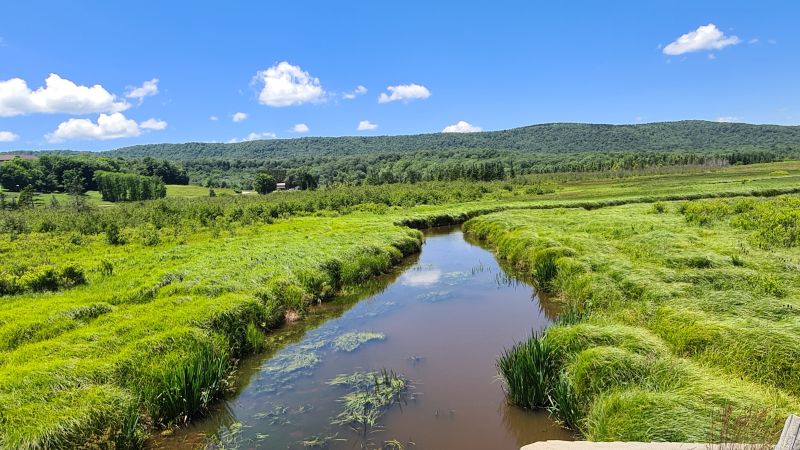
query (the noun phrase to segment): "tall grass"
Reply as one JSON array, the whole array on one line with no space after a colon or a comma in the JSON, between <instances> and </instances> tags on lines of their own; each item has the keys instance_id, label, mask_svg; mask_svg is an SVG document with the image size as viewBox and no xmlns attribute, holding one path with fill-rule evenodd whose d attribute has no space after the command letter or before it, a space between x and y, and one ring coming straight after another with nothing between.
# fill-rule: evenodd
<instances>
[{"instance_id":1,"label":"tall grass","mask_svg":"<svg viewBox=\"0 0 800 450\"><path fill-rule=\"evenodd\" d=\"M230 367L230 360L224 351L205 345L201 345L192 350L188 358L182 358L167 365L157 367L142 383L139 388L142 393L149 416L156 421L162 423L184 423L193 417L204 413L208 407L227 387L226 382Z\"/></svg>"},{"instance_id":2,"label":"tall grass","mask_svg":"<svg viewBox=\"0 0 800 450\"><path fill-rule=\"evenodd\" d=\"M749 409L770 412L761 425L770 433L779 430L785 414L800 412L800 374L794 366L799 359L800 297L792 286L799 282L797 245L793 243L800 204L795 196L762 199L700 200L682 204L665 204L662 212L655 215L647 204L590 210L506 211L474 218L464 226L468 231L493 243L502 257L548 282L565 305L565 313L544 336L538 336L502 356L497 366L507 383L509 401L527 407L541 405L544 392L546 405L559 420L593 440L654 440L697 441L708 439L710 414L728 404L733 418L746 416ZM558 359L546 372L534 357L542 340L557 349ZM565 247L572 252L543 260L542 253Z\"/></svg>"},{"instance_id":3,"label":"tall grass","mask_svg":"<svg viewBox=\"0 0 800 450\"><path fill-rule=\"evenodd\" d=\"M524 408L543 408L549 406L549 388L552 383L556 366L554 355L555 350L548 340L539 334L535 334L529 339L518 343L503 352L497 361L497 368L502 379L507 397L511 403Z\"/></svg>"},{"instance_id":4,"label":"tall grass","mask_svg":"<svg viewBox=\"0 0 800 450\"><path fill-rule=\"evenodd\" d=\"M565 372L561 372L552 383L549 389L548 399L550 404L549 411L566 427L576 430L580 429L583 413L581 409L581 403L574 386L573 382Z\"/></svg>"},{"instance_id":5,"label":"tall grass","mask_svg":"<svg viewBox=\"0 0 800 450\"><path fill-rule=\"evenodd\" d=\"M547 334L563 354L556 369L546 372L555 381L530 402L552 407L570 398L568 388L558 391L562 371L570 377L578 399L583 400L582 386L566 366L569 359L591 346L617 346L658 361L696 361L697 365L675 375L671 384L649 372L612 392L628 392L636 384L658 392L614 397L601 387L589 405L581 403L587 436L601 438L648 436L636 433L659 406L669 406L667 398L682 407L690 395L704 395L708 401L747 399L755 404L775 404L782 413L795 405L782 395L798 390L797 370L787 362L800 360L797 347L789 344L797 337L796 257L790 234L780 234L791 215L770 220L770 205L731 213L700 227L690 224L671 203L662 214L645 213L646 206L602 208L611 205L680 198L774 195L797 189L795 176L776 177L768 173L778 168L796 172L797 162L677 176L632 177L625 180L555 180L545 192L526 192L529 186L471 183L333 189L282 196L169 199L83 210L55 207L0 212L0 271L15 279L40 267L76 267L56 289L14 291L0 301L0 448L64 448L127 441L134 447L142 430L199 415L222 391L235 359L260 347L264 333L284 322L287 310L296 313L387 270L421 246L421 233L394 225L424 226L459 222L482 215L464 227L493 241L502 257L539 275L550 289L567 297L575 312ZM661 255L682 255L707 255L712 267L662 264ZM681 426L667 422L656 437L670 436L677 429L695 432L696 415L688 415ZM634 399L653 403L653 409L640 409L640 421L616 421L639 404ZM763 222L771 232L751 241ZM748 219L747 224L729 224L734 214ZM778 390L768 402L764 387ZM517 208L538 209L488 214ZM674 386L692 387L688 394ZM533 259L533 251L549 249Z\"/></svg>"}]
</instances>

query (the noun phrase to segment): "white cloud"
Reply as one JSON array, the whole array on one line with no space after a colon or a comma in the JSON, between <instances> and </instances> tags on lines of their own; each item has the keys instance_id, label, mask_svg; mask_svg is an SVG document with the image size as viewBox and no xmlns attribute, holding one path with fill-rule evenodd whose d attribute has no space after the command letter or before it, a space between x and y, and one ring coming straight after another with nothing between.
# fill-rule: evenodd
<instances>
[{"instance_id":1,"label":"white cloud","mask_svg":"<svg viewBox=\"0 0 800 450\"><path fill-rule=\"evenodd\" d=\"M142 134L136 121L127 118L121 113L114 113L109 115L105 114L100 114L96 124L89 119L77 119L73 118L59 124L57 128L53 133L46 135L48 141L54 143L62 142L66 140L104 140L128 137L135 137Z\"/></svg>"},{"instance_id":2,"label":"white cloud","mask_svg":"<svg viewBox=\"0 0 800 450\"><path fill-rule=\"evenodd\" d=\"M749 40L748 39L748 44L756 44L760 42L759 38L753 38Z\"/></svg>"},{"instance_id":3,"label":"white cloud","mask_svg":"<svg viewBox=\"0 0 800 450\"><path fill-rule=\"evenodd\" d=\"M360 121L357 127L358 132L359 131L364 131L373 130L378 128L378 125L370 122L369 120L363 120L361 121Z\"/></svg>"},{"instance_id":4,"label":"white cloud","mask_svg":"<svg viewBox=\"0 0 800 450\"><path fill-rule=\"evenodd\" d=\"M425 99L431 96L430 91L424 86L411 83L413 84L404 85L388 86L387 89L392 94L388 94L384 92L380 94L378 99L379 103L386 103L394 101L401 101L406 102L417 99Z\"/></svg>"},{"instance_id":5,"label":"white cloud","mask_svg":"<svg viewBox=\"0 0 800 450\"><path fill-rule=\"evenodd\" d=\"M712 53L709 53L707 56L707 57L709 60L713 60L716 59L716 55Z\"/></svg>"},{"instance_id":6,"label":"white cloud","mask_svg":"<svg viewBox=\"0 0 800 450\"><path fill-rule=\"evenodd\" d=\"M110 93L100 85L95 85L90 87L78 85L55 74L50 74L45 81L45 86L32 91L27 85L26 81L19 78L14 78L4 81L0 81L0 117L5 117L35 113L51 113L84 114L104 112L119 112L131 107L126 101L117 101L116 96Z\"/></svg>"},{"instance_id":7,"label":"white cloud","mask_svg":"<svg viewBox=\"0 0 800 450\"><path fill-rule=\"evenodd\" d=\"M164 130L168 125L166 121L160 120L153 118L144 121L139 124L139 128L150 130Z\"/></svg>"},{"instance_id":8,"label":"white cloud","mask_svg":"<svg viewBox=\"0 0 800 450\"><path fill-rule=\"evenodd\" d=\"M110 114L100 114L96 123L88 119L80 119L72 118L59 124L55 131L45 136L50 143L57 143L69 140L106 140L130 137L136 137L142 134L142 130L164 130L167 126L167 122L151 118L139 124L135 120L126 118L122 113L114 113Z\"/></svg>"},{"instance_id":9,"label":"white cloud","mask_svg":"<svg viewBox=\"0 0 800 450\"><path fill-rule=\"evenodd\" d=\"M246 113L242 112L237 112L232 115L232 118L233 122L240 122L245 120L249 117Z\"/></svg>"},{"instance_id":10,"label":"white cloud","mask_svg":"<svg viewBox=\"0 0 800 450\"><path fill-rule=\"evenodd\" d=\"M722 123L741 123L742 119L738 117L732 116L723 116L717 118L716 121Z\"/></svg>"},{"instance_id":11,"label":"white cloud","mask_svg":"<svg viewBox=\"0 0 800 450\"><path fill-rule=\"evenodd\" d=\"M353 99L357 97L358 95L362 95L364 94L368 91L367 88L362 85L358 85L353 91L343 93L342 95L344 99Z\"/></svg>"},{"instance_id":12,"label":"white cloud","mask_svg":"<svg viewBox=\"0 0 800 450\"><path fill-rule=\"evenodd\" d=\"M742 41L736 36L727 36L712 23L707 25L701 26L695 30L685 34L663 48L663 53L669 55L679 55L687 53L708 50L720 50L730 45L736 45Z\"/></svg>"},{"instance_id":13,"label":"white cloud","mask_svg":"<svg viewBox=\"0 0 800 450\"><path fill-rule=\"evenodd\" d=\"M293 132L298 133L306 133L310 131L310 128L304 123L299 123L295 125L294 125L292 129Z\"/></svg>"},{"instance_id":14,"label":"white cloud","mask_svg":"<svg viewBox=\"0 0 800 450\"><path fill-rule=\"evenodd\" d=\"M463 120L453 124L445 127L442 131L444 133L465 133L478 132L483 131L481 127L473 125Z\"/></svg>"},{"instance_id":15,"label":"white cloud","mask_svg":"<svg viewBox=\"0 0 800 450\"><path fill-rule=\"evenodd\" d=\"M18 135L12 132L8 131L0 131L0 142L11 142L16 141L19 137Z\"/></svg>"},{"instance_id":16,"label":"white cloud","mask_svg":"<svg viewBox=\"0 0 800 450\"><path fill-rule=\"evenodd\" d=\"M234 138L228 141L228 143L234 143L250 141L258 140L271 139L276 139L277 137L276 133L269 132L259 133L251 132L244 138Z\"/></svg>"},{"instance_id":17,"label":"white cloud","mask_svg":"<svg viewBox=\"0 0 800 450\"><path fill-rule=\"evenodd\" d=\"M283 61L265 70L258 72L255 77L256 81L263 84L259 97L259 103L275 107L282 107L322 101L326 93L323 89L318 78L312 77L308 72L304 71L299 67Z\"/></svg>"},{"instance_id":18,"label":"white cloud","mask_svg":"<svg viewBox=\"0 0 800 450\"><path fill-rule=\"evenodd\" d=\"M159 80L156 78L153 79L148 81L143 82L142 86L136 87L131 86L127 88L126 97L129 98L138 99L140 105L142 103L145 97L153 96L159 93L158 84Z\"/></svg>"},{"instance_id":19,"label":"white cloud","mask_svg":"<svg viewBox=\"0 0 800 450\"><path fill-rule=\"evenodd\" d=\"M217 116L213 115L209 117L209 120L213 121L217 121L220 119Z\"/></svg>"}]
</instances>

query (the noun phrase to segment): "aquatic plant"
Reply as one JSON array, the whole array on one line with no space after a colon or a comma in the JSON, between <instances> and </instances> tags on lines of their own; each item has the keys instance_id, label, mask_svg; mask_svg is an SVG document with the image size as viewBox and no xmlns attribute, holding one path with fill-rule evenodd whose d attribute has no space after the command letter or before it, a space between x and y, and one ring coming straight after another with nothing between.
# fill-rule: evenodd
<instances>
[{"instance_id":1,"label":"aquatic plant","mask_svg":"<svg viewBox=\"0 0 800 450\"><path fill-rule=\"evenodd\" d=\"M388 410L391 406L405 402L409 384L407 379L393 372L384 370L380 372L357 373L337 377L330 381L331 385L348 386L351 391L340 399L342 405L342 410L331 422L336 425L348 425L362 436L366 435L377 426L379 420Z\"/></svg>"},{"instance_id":2,"label":"aquatic plant","mask_svg":"<svg viewBox=\"0 0 800 450\"><path fill-rule=\"evenodd\" d=\"M497 368L503 381L508 400L513 404L526 408L540 408L549 406L548 390L554 376L555 366L554 353L555 349L547 339L540 334L534 334L530 339L516 344L503 352L497 361Z\"/></svg>"},{"instance_id":3,"label":"aquatic plant","mask_svg":"<svg viewBox=\"0 0 800 450\"><path fill-rule=\"evenodd\" d=\"M333 342L333 347L335 350L349 352L354 351L362 345L373 340L381 340L385 339L385 335L383 333L371 332L348 332L336 337Z\"/></svg>"},{"instance_id":4,"label":"aquatic plant","mask_svg":"<svg viewBox=\"0 0 800 450\"><path fill-rule=\"evenodd\" d=\"M576 430L580 430L580 421L583 415L581 408L581 403L576 393L574 385L568 375L563 372L561 372L549 388L548 397L548 401L550 405L548 409L564 426Z\"/></svg>"},{"instance_id":5,"label":"aquatic plant","mask_svg":"<svg viewBox=\"0 0 800 450\"><path fill-rule=\"evenodd\" d=\"M157 421L182 423L188 421L193 416L204 413L213 400L217 398L227 386L226 379L229 373L230 362L225 351L206 345L202 345L193 349L188 358L175 361L168 365L157 367L143 380L140 386L150 417Z\"/></svg>"}]
</instances>

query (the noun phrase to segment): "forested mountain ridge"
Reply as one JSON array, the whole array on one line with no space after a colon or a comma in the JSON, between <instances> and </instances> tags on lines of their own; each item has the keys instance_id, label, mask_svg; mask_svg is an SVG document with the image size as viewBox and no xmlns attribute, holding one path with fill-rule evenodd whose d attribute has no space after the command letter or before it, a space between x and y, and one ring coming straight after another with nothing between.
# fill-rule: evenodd
<instances>
[{"instance_id":1,"label":"forested mountain ridge","mask_svg":"<svg viewBox=\"0 0 800 450\"><path fill-rule=\"evenodd\" d=\"M794 149L800 148L800 126L758 125L739 123L723 123L693 120L630 125L617 125L562 123L541 124L506 130L471 133L436 133L415 135L385 136L306 137L302 138L262 140L236 143L207 143L193 142L178 144L151 144L126 147L105 152L108 156L141 157L148 156L173 160L212 159L248 159L311 156L333 156L393 152L412 152L426 150L487 149L523 152L558 153L656 151L723 151Z\"/></svg>"}]
</instances>

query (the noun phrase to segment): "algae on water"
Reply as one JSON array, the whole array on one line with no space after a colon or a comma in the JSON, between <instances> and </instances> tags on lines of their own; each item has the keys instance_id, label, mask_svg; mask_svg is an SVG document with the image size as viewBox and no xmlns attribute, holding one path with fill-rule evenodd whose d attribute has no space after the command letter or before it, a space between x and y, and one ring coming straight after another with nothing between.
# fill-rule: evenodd
<instances>
[{"instance_id":1,"label":"algae on water","mask_svg":"<svg viewBox=\"0 0 800 450\"><path fill-rule=\"evenodd\" d=\"M385 335L383 333L371 332L349 332L339 336L334 339L333 344L333 349L340 351L352 352L365 343L374 340L381 340L385 339Z\"/></svg>"},{"instance_id":2,"label":"algae on water","mask_svg":"<svg viewBox=\"0 0 800 450\"><path fill-rule=\"evenodd\" d=\"M331 385L348 387L351 391L340 399L343 405L342 410L331 422L336 425L348 425L355 430L365 435L378 424L378 420L394 405L408 400L408 391L410 387L408 380L403 376L384 370L380 372L356 372L352 374L338 376L327 383Z\"/></svg>"}]
</instances>

